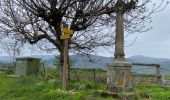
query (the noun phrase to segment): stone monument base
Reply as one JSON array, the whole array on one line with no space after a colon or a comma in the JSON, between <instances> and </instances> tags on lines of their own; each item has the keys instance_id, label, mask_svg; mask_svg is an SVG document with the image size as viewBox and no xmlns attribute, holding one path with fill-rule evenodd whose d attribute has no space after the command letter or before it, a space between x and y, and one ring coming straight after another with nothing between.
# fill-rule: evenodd
<instances>
[{"instance_id":1,"label":"stone monument base","mask_svg":"<svg viewBox=\"0 0 170 100\"><path fill-rule=\"evenodd\" d=\"M112 62L107 64L108 69L107 70L107 87L108 91L116 92L120 92L123 91L123 90L131 87L131 72L132 64L126 61L122 60L116 60Z\"/></svg>"}]
</instances>

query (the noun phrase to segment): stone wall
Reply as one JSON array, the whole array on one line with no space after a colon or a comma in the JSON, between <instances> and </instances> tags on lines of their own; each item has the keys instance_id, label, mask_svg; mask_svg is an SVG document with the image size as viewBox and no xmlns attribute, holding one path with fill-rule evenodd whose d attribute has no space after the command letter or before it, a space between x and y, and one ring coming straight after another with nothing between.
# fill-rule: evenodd
<instances>
[{"instance_id":1,"label":"stone wall","mask_svg":"<svg viewBox=\"0 0 170 100\"><path fill-rule=\"evenodd\" d=\"M152 75L140 74L133 74L132 77L132 84L150 83L158 84L156 75ZM106 83L107 79L105 74L101 75L98 75L97 73L95 81L101 83ZM80 80L84 78L88 79L93 80L93 74L84 75L80 73L77 73ZM73 74L71 74L71 78L75 78L77 77Z\"/></svg>"},{"instance_id":2,"label":"stone wall","mask_svg":"<svg viewBox=\"0 0 170 100\"><path fill-rule=\"evenodd\" d=\"M158 81L157 77L155 76L157 75L147 75L140 74L136 75L132 75L132 84L142 84L140 83L144 84L142 83L148 83L159 84Z\"/></svg>"}]
</instances>

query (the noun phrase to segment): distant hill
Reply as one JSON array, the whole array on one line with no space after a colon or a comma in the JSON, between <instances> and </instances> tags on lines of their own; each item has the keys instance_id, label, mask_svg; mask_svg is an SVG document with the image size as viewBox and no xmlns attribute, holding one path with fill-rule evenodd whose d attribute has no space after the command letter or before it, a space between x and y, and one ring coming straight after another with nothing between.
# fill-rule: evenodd
<instances>
[{"instance_id":1,"label":"distant hill","mask_svg":"<svg viewBox=\"0 0 170 100\"><path fill-rule=\"evenodd\" d=\"M112 57L108 57L93 55L85 56L77 54L75 55L71 55L70 57L73 61L74 62L75 62L73 67L78 68L97 68L106 69L106 63L111 61L112 60L114 59Z\"/></svg>"},{"instance_id":2,"label":"distant hill","mask_svg":"<svg viewBox=\"0 0 170 100\"><path fill-rule=\"evenodd\" d=\"M12 61L12 57L10 56L0 56L0 63L6 64L7 63L11 63Z\"/></svg>"},{"instance_id":3,"label":"distant hill","mask_svg":"<svg viewBox=\"0 0 170 100\"><path fill-rule=\"evenodd\" d=\"M138 63L148 63L161 64L164 68L164 66L168 67L169 66L170 68L170 59L168 58L156 58L150 57L139 55L135 56L132 56L127 59L131 62Z\"/></svg>"},{"instance_id":4,"label":"distant hill","mask_svg":"<svg viewBox=\"0 0 170 100\"><path fill-rule=\"evenodd\" d=\"M146 56L138 55L134 55L136 56L132 56L127 59L131 62L138 63L150 63L163 64L165 62L170 61L170 59L166 58L155 58Z\"/></svg>"},{"instance_id":5,"label":"distant hill","mask_svg":"<svg viewBox=\"0 0 170 100\"><path fill-rule=\"evenodd\" d=\"M43 62L46 67L53 67L54 65L55 55L34 55L30 57L34 57L41 58Z\"/></svg>"},{"instance_id":6,"label":"distant hill","mask_svg":"<svg viewBox=\"0 0 170 100\"><path fill-rule=\"evenodd\" d=\"M94 68L107 69L106 63L114 60L113 59L112 57L107 57L95 55L90 55L88 56L77 54L73 55L70 55L71 60L74 62L73 68ZM169 74L170 72L170 59L166 58L156 58L145 56L140 55L136 55L134 56L128 57L127 60L132 63L145 63L156 64L160 64L162 65L162 69L164 72ZM54 67L55 56L53 55L35 55L31 56L34 57L41 58L44 63L46 67ZM155 69L151 67L137 66L133 66L133 71L136 72L149 73L153 72L153 69L155 72ZM0 56L0 63L8 63L12 62L12 57L8 56Z\"/></svg>"}]
</instances>

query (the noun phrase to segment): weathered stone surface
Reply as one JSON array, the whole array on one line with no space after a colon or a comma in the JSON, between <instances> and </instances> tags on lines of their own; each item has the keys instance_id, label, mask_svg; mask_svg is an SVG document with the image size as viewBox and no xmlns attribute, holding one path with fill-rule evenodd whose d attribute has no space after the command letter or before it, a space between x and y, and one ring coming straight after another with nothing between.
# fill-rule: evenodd
<instances>
[{"instance_id":1,"label":"weathered stone surface","mask_svg":"<svg viewBox=\"0 0 170 100\"><path fill-rule=\"evenodd\" d=\"M123 60L115 60L112 62L107 63L107 66L110 67L131 67L133 65L131 63Z\"/></svg>"},{"instance_id":2,"label":"weathered stone surface","mask_svg":"<svg viewBox=\"0 0 170 100\"><path fill-rule=\"evenodd\" d=\"M121 6L117 8L116 19L116 31L115 44L115 48L114 61L110 63L108 63L107 78L107 82L108 90L111 91L120 92L124 90L124 89L129 87L131 84L131 65L132 67L131 63L130 63L126 61L125 60L124 55L125 57L124 50L124 13L122 12L123 10L123 5L119 5ZM119 0L117 1L119 4L123 3L123 0Z\"/></svg>"},{"instance_id":3,"label":"weathered stone surface","mask_svg":"<svg viewBox=\"0 0 170 100\"><path fill-rule=\"evenodd\" d=\"M157 77L153 77L148 75L149 76L137 75L139 76L133 75L132 78L132 84L149 84L147 83L152 84L158 84L157 79Z\"/></svg>"},{"instance_id":4,"label":"weathered stone surface","mask_svg":"<svg viewBox=\"0 0 170 100\"><path fill-rule=\"evenodd\" d=\"M23 58L16 58L16 63L15 74L18 75L22 76L33 75L38 75L39 73L39 69L41 65L41 59L37 58L25 57L21 57Z\"/></svg>"},{"instance_id":5,"label":"weathered stone surface","mask_svg":"<svg viewBox=\"0 0 170 100\"><path fill-rule=\"evenodd\" d=\"M115 61L112 63L108 63L107 78L107 84L109 91L114 91L118 92L124 90L126 88L131 87L131 63L129 63L125 61Z\"/></svg>"}]
</instances>

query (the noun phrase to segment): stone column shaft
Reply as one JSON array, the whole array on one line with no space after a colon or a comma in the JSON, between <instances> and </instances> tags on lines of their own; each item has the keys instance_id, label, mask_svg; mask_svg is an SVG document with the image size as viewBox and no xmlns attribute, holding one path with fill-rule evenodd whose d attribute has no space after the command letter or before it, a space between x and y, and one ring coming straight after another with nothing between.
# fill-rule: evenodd
<instances>
[{"instance_id":1,"label":"stone column shaft","mask_svg":"<svg viewBox=\"0 0 170 100\"><path fill-rule=\"evenodd\" d=\"M117 13L116 18L116 32L115 47L115 59L120 59L124 60L124 21L123 14L121 13Z\"/></svg>"}]
</instances>

